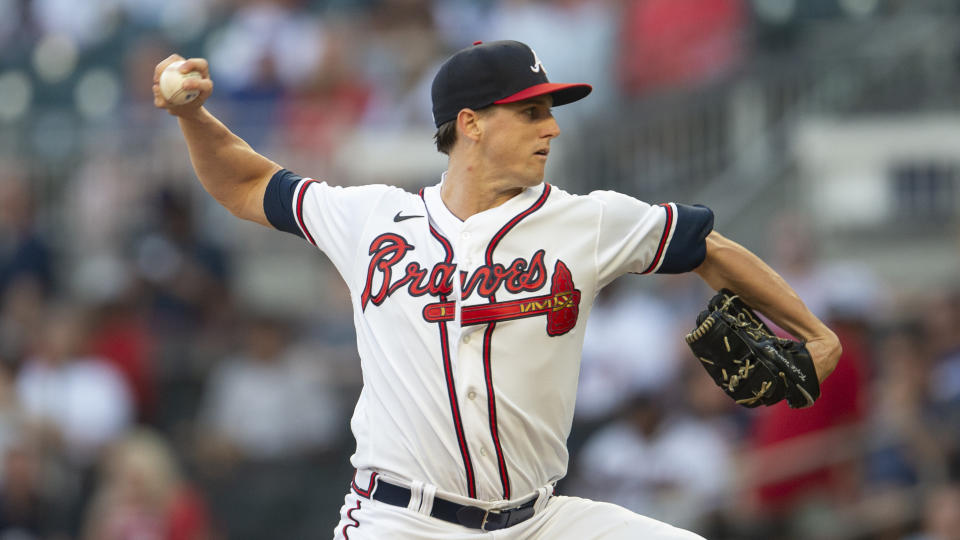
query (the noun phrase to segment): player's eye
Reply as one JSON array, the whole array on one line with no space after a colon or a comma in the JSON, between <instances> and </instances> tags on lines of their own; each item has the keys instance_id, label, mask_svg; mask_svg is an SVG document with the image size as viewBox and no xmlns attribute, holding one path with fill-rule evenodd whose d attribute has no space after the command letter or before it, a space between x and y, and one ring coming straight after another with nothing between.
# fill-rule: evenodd
<instances>
[{"instance_id":1,"label":"player's eye","mask_svg":"<svg viewBox=\"0 0 960 540\"><path fill-rule=\"evenodd\" d=\"M551 109L547 107L537 106L532 106L523 110L524 114L531 120L538 120L546 118L551 116Z\"/></svg>"}]
</instances>

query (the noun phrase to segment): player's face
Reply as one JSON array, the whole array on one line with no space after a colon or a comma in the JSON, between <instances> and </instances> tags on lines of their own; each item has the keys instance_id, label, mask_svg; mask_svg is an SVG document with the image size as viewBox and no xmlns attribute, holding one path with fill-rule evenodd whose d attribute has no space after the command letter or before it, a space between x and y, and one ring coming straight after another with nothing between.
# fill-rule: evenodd
<instances>
[{"instance_id":1,"label":"player's face","mask_svg":"<svg viewBox=\"0 0 960 540\"><path fill-rule=\"evenodd\" d=\"M542 182L545 166L550 149L550 141L560 135L560 129L551 111L552 96L546 95L514 103L493 106L491 111L483 117L484 131L482 146L486 164L496 176L520 187L534 186Z\"/></svg>"}]
</instances>

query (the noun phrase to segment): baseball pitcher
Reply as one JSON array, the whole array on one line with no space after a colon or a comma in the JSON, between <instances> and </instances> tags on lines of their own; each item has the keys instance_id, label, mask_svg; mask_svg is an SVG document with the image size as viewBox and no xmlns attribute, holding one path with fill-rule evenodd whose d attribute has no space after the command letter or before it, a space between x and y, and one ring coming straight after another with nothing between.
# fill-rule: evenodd
<instances>
[{"instance_id":1,"label":"baseball pitcher","mask_svg":"<svg viewBox=\"0 0 960 540\"><path fill-rule=\"evenodd\" d=\"M713 231L713 212L705 207L671 203L654 205L608 190L577 196L544 182L544 168L559 130L550 108L579 100L591 93L590 85L550 83L545 65L529 47L513 40L472 45L450 57L437 72L432 89L437 148L449 156L448 170L438 182L413 194L387 184L340 188L287 170L256 152L202 107L213 89L205 59L187 59L178 70L202 75L185 79L184 87L199 97L178 106L165 100L157 82L167 65L184 59L175 54L157 65L154 83L155 104L177 117L199 180L210 194L236 216L301 237L330 257L351 293L364 384L351 423L357 449L350 459L356 470L334 531L335 539L693 539L699 536L610 504L560 495L553 488L567 470L566 440L571 427L584 331L594 298L603 287L623 274L697 272L710 286L754 308L799 339L774 342L737 326L736 313L721 321L723 302L714 302L687 340L726 392L750 405L803 395L798 377L804 377L810 403L839 358L839 341L777 274L745 248ZM767 353L779 355L785 364L772 361Z\"/></svg>"}]
</instances>

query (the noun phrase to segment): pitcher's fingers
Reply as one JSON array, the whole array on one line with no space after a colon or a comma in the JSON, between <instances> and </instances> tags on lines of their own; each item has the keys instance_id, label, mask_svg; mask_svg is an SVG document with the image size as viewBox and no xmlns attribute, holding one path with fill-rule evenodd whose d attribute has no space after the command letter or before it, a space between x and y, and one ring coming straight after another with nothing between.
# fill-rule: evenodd
<instances>
[{"instance_id":1,"label":"pitcher's fingers","mask_svg":"<svg viewBox=\"0 0 960 540\"><path fill-rule=\"evenodd\" d=\"M187 73L191 71L196 71L201 74L202 78L207 79L209 76L209 65L207 60L203 58L191 58L186 60L179 70L182 73Z\"/></svg>"},{"instance_id":2,"label":"pitcher's fingers","mask_svg":"<svg viewBox=\"0 0 960 540\"><path fill-rule=\"evenodd\" d=\"M201 93L199 97L203 98L212 93L213 83L212 79L206 79L186 78L183 84L183 88L186 90L197 90Z\"/></svg>"},{"instance_id":3,"label":"pitcher's fingers","mask_svg":"<svg viewBox=\"0 0 960 540\"><path fill-rule=\"evenodd\" d=\"M158 84L161 73L165 70L168 65L176 61L183 60L183 57L178 54L174 53L169 56L165 59L158 63L155 69L153 80L153 84Z\"/></svg>"},{"instance_id":4,"label":"pitcher's fingers","mask_svg":"<svg viewBox=\"0 0 960 540\"><path fill-rule=\"evenodd\" d=\"M163 108L164 104L164 101L160 92L158 84L152 84L152 90L154 98L154 103L155 107L159 108Z\"/></svg>"}]
</instances>

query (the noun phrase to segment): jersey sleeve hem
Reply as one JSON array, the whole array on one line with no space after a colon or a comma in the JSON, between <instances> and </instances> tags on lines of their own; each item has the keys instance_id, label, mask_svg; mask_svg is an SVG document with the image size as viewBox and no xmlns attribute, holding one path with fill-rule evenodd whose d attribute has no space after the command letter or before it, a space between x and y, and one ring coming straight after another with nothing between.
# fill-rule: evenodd
<instances>
[{"instance_id":1,"label":"jersey sleeve hem","mask_svg":"<svg viewBox=\"0 0 960 540\"><path fill-rule=\"evenodd\" d=\"M657 257L648 272L671 274L682 273L692 271L702 263L706 255L706 238L713 229L714 217L712 210L702 205L688 205L671 203L662 206L667 210L667 221L660 248L657 253Z\"/></svg>"},{"instance_id":2,"label":"jersey sleeve hem","mask_svg":"<svg viewBox=\"0 0 960 540\"><path fill-rule=\"evenodd\" d=\"M677 212L673 203L659 205L665 210L664 229L662 233L653 258L649 265L640 274L647 274L659 271L665 259L665 254L675 231L675 227L677 222L676 216Z\"/></svg>"},{"instance_id":3,"label":"jersey sleeve hem","mask_svg":"<svg viewBox=\"0 0 960 540\"><path fill-rule=\"evenodd\" d=\"M274 174L271 178L264 194L263 207L267 219L274 228L304 238L304 234L301 230L294 213L293 205L294 195L300 182L303 178L286 169L282 169Z\"/></svg>"}]
</instances>

